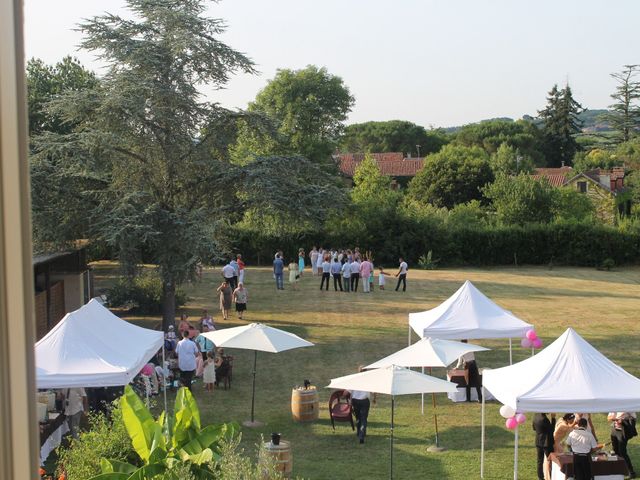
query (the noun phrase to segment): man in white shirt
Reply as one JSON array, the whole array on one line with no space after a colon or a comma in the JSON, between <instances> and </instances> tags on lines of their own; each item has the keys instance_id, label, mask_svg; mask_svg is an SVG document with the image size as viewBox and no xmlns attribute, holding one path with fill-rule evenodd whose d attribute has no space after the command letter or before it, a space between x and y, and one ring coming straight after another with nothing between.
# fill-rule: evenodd
<instances>
[{"instance_id":1,"label":"man in white shirt","mask_svg":"<svg viewBox=\"0 0 640 480\"><path fill-rule=\"evenodd\" d=\"M177 344L176 353L178 356L178 367L180 371L180 380L183 385L191 390L192 381L197 365L197 360L196 358L199 353L196 343L189 338L189 331L187 330L183 332L183 339Z\"/></svg>"},{"instance_id":2,"label":"man in white shirt","mask_svg":"<svg viewBox=\"0 0 640 480\"><path fill-rule=\"evenodd\" d=\"M229 285L232 285L233 279L235 275L235 270L233 266L231 263L227 263L222 269L222 275Z\"/></svg>"},{"instance_id":3,"label":"man in white shirt","mask_svg":"<svg viewBox=\"0 0 640 480\"><path fill-rule=\"evenodd\" d=\"M84 413L88 408L87 397L84 388L69 388L64 391L64 397L65 395L64 404L65 406L64 413L68 420L68 425L72 435L76 440L78 437L78 433L81 419Z\"/></svg>"},{"instance_id":4,"label":"man in white shirt","mask_svg":"<svg viewBox=\"0 0 640 480\"><path fill-rule=\"evenodd\" d=\"M351 292L357 292L360 275L360 260L354 260L351 264L351 275L350 279L351 283Z\"/></svg>"},{"instance_id":5,"label":"man in white shirt","mask_svg":"<svg viewBox=\"0 0 640 480\"><path fill-rule=\"evenodd\" d=\"M395 275L398 279L397 285L395 291L398 291L401 283L403 284L403 292L407 291L406 290L406 277L408 268L407 264L401 256L399 259L400 264L399 265L399 272Z\"/></svg>"},{"instance_id":6,"label":"man in white shirt","mask_svg":"<svg viewBox=\"0 0 640 480\"><path fill-rule=\"evenodd\" d=\"M574 480L592 480L591 473L590 454L598 449L597 443L594 437L586 428L588 424L586 418L581 418L578 422L578 428L570 432L566 440L566 444L570 447L574 455Z\"/></svg>"}]
</instances>

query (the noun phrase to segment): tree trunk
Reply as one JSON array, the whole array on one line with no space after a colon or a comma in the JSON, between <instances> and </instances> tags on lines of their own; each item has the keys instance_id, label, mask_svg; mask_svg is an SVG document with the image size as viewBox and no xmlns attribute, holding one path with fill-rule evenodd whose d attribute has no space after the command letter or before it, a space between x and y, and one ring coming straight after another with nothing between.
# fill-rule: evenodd
<instances>
[{"instance_id":1,"label":"tree trunk","mask_svg":"<svg viewBox=\"0 0 640 480\"><path fill-rule=\"evenodd\" d=\"M172 280L163 279L163 293L162 304L163 302L162 310L163 314L162 323L163 332L167 332L170 325L174 325L175 321L176 300L175 297L176 289L175 282Z\"/></svg>"}]
</instances>

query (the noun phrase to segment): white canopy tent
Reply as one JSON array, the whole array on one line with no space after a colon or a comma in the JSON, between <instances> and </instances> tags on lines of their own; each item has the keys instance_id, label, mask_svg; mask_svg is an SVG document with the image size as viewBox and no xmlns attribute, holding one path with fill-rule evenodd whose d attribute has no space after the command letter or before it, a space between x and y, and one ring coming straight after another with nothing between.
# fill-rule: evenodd
<instances>
[{"instance_id":1,"label":"white canopy tent","mask_svg":"<svg viewBox=\"0 0 640 480\"><path fill-rule=\"evenodd\" d=\"M619 411L640 411L640 380L627 372L600 353L570 327L563 335L535 356L511 366L490 370L485 369L483 376L483 388L487 389L501 402L520 412L580 412L589 413ZM482 407L482 436L481 477L484 469L484 401ZM514 458L514 479L517 479L517 428Z\"/></svg>"},{"instance_id":2,"label":"white canopy tent","mask_svg":"<svg viewBox=\"0 0 640 480\"><path fill-rule=\"evenodd\" d=\"M117 317L93 298L91 301L77 310L68 314L44 337L35 344L36 370L36 381L38 389L57 388L122 386L130 383L148 361L164 344L164 332L138 327Z\"/></svg>"},{"instance_id":3,"label":"white canopy tent","mask_svg":"<svg viewBox=\"0 0 640 480\"><path fill-rule=\"evenodd\" d=\"M468 279L454 294L437 307L423 312L409 314L409 345L411 341L411 328L422 338L427 337L452 340L471 339L510 338L510 363L512 363L511 337L522 337L528 330L533 329L533 325L525 322L517 317L512 313L500 307L478 290Z\"/></svg>"}]
</instances>

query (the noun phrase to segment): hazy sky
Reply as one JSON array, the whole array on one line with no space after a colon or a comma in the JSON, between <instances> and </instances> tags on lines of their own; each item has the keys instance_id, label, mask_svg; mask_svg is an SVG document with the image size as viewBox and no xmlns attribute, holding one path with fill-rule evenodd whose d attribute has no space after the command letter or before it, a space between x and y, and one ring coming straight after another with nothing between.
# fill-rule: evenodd
<instances>
[{"instance_id":1,"label":"hazy sky","mask_svg":"<svg viewBox=\"0 0 640 480\"><path fill-rule=\"evenodd\" d=\"M227 0L210 6L208 15L225 19L229 27L223 38L230 46L245 53L256 62L260 76L236 76L224 90L210 97L226 106L244 108L279 68L298 69L310 64L326 67L331 73L342 77L356 99L349 123L377 120L404 119L428 127L452 126L499 116L518 118L525 114L534 114L544 106L546 93L554 83L570 83L576 99L588 108L603 108L610 104L615 83L608 74L621 70L624 64L640 63L640 0ZM74 54L89 68L98 69L91 54L75 50L81 36L72 29L83 19L105 12L123 13L124 0L25 0L26 54L53 63L67 54Z\"/></svg>"}]
</instances>

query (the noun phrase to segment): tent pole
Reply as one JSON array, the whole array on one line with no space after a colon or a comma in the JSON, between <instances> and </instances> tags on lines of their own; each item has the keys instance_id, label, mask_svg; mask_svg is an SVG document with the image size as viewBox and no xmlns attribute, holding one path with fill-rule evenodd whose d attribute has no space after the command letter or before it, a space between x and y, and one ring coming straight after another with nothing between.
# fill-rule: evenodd
<instances>
[{"instance_id":1,"label":"tent pole","mask_svg":"<svg viewBox=\"0 0 640 480\"><path fill-rule=\"evenodd\" d=\"M391 403L391 429L390 434L391 432L390 439L390 480L394 479L393 478L393 441L394 419L394 397L392 394Z\"/></svg>"},{"instance_id":2,"label":"tent pole","mask_svg":"<svg viewBox=\"0 0 640 480\"><path fill-rule=\"evenodd\" d=\"M162 368L163 376L162 374L163 384L164 409L165 415L166 416L168 411L167 408L167 395L166 388L167 378L165 372L166 372L165 367L165 348L164 343L163 341L162 352Z\"/></svg>"},{"instance_id":3,"label":"tent pole","mask_svg":"<svg viewBox=\"0 0 640 480\"><path fill-rule=\"evenodd\" d=\"M485 395L486 397L484 386L481 386L482 397L481 412L481 451L480 470L481 470L480 474L481 478L484 478L484 463L485 441Z\"/></svg>"},{"instance_id":4,"label":"tent pole","mask_svg":"<svg viewBox=\"0 0 640 480\"><path fill-rule=\"evenodd\" d=\"M513 339L509 338L509 355L510 365L513 365L512 350L512 340Z\"/></svg>"},{"instance_id":5,"label":"tent pole","mask_svg":"<svg viewBox=\"0 0 640 480\"><path fill-rule=\"evenodd\" d=\"M255 393L256 372L257 364L257 350L255 350L254 353L254 360L253 377L252 394L251 415L251 423L254 423L254 415Z\"/></svg>"},{"instance_id":6,"label":"tent pole","mask_svg":"<svg viewBox=\"0 0 640 480\"><path fill-rule=\"evenodd\" d=\"M515 431L514 460L514 480L518 480L518 441L519 437L518 432L519 428L517 425Z\"/></svg>"}]
</instances>

